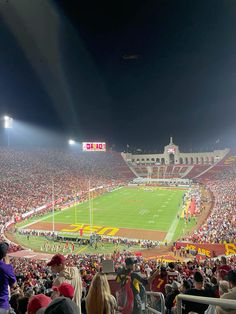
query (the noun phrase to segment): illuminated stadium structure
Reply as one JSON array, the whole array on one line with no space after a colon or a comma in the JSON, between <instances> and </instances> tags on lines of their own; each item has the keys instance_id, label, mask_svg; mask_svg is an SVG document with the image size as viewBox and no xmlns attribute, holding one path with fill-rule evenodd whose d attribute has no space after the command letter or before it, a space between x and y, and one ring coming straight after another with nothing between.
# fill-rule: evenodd
<instances>
[{"instance_id":1,"label":"illuminated stadium structure","mask_svg":"<svg viewBox=\"0 0 236 314\"><path fill-rule=\"evenodd\" d=\"M35 230L51 232L55 228L56 233L64 228L70 232L74 229L73 236L77 237L81 229L89 235L92 231L104 236L127 237L125 238L165 241L169 242L179 236L183 238L187 233L187 241L196 241L200 235L203 241L219 243L224 239L229 243L234 243L234 232L230 229L234 224L235 218L232 205L226 207L225 203L221 203L225 196L224 186L229 182L229 194L233 195L236 185L234 177L236 160L234 152L227 149L210 153L199 153L189 154L190 159L208 157L208 163L184 165L180 164L170 164L160 165L155 162L151 163L153 156L132 156L141 160L140 164L128 159L131 154L126 155L114 152L88 152L33 149L23 150L11 148L12 149L0 149L1 175L1 191L0 202L1 206L0 219L3 233L5 228L13 223L22 221L20 227L28 231L28 227L21 227L30 224L29 231ZM162 200L157 198L158 208L148 204L152 197L160 197L165 192L160 192L166 184L171 191L177 183L185 189L187 185L182 182L188 178L195 179L197 186L202 183L206 188L204 205L194 205L197 219L202 217L206 220L210 213L219 210L220 203L230 217L225 220L225 227L229 231L218 233L218 238L215 232L209 236L202 229L198 232L193 227L193 221L186 230L183 220L179 226L176 217L177 213L184 216L190 207L181 208L175 204L171 216L168 211L168 207L172 208L171 194ZM174 148L180 159L185 153L180 153L177 146L172 141L165 147L164 154L159 157L169 160ZM52 226L52 188L55 198L55 211L62 210L63 216L56 211L55 218L55 227ZM140 216L140 222L146 219L145 230L141 231L139 223L135 224L135 218ZM131 183L138 177L148 178L148 182L135 184ZM39 221L39 214L44 223L37 227L31 221ZM124 221L121 215L125 215L127 207L131 216ZM68 224L59 230L58 224L63 221ZM154 194L145 193L145 184ZM87 216L87 208L92 209L92 217ZM164 217L166 213L169 220L161 222L160 217ZM117 203L120 210L115 207L112 212L113 203ZM214 158L214 164L210 163L210 156ZM99 203L103 204L104 215ZM114 215L114 222L108 217ZM177 178L183 181L178 182L173 180ZM193 192L190 187L190 200ZM192 185L190 181L186 181L188 186ZM185 228L177 233L178 228ZM157 190L152 186L157 184ZM106 198L111 198L108 204ZM229 198L233 202L234 196ZM165 181L160 183L157 179ZM191 230L192 236L188 235ZM234 246L230 248L234 251ZM156 208L157 212L153 213ZM181 167L185 167L183 171Z\"/></svg>"},{"instance_id":2,"label":"illuminated stadium structure","mask_svg":"<svg viewBox=\"0 0 236 314\"><path fill-rule=\"evenodd\" d=\"M152 178L186 178L191 179L199 177L213 167L229 153L229 149L220 150L216 150L212 152L190 153L185 153L180 151L179 147L173 143L172 136L170 139L170 143L164 147L164 152L161 154L141 154L121 153L124 159L137 177Z\"/></svg>"}]
</instances>

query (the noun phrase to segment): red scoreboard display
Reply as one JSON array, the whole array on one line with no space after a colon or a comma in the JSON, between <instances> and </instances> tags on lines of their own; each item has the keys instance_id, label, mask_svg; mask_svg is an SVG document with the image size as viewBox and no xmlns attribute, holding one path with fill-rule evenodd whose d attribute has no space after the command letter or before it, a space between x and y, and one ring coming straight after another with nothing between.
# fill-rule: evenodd
<instances>
[{"instance_id":1,"label":"red scoreboard display","mask_svg":"<svg viewBox=\"0 0 236 314\"><path fill-rule=\"evenodd\" d=\"M106 143L104 142L83 142L82 145L83 151L104 151L102 152L106 151Z\"/></svg>"},{"instance_id":2,"label":"red scoreboard display","mask_svg":"<svg viewBox=\"0 0 236 314\"><path fill-rule=\"evenodd\" d=\"M176 148L174 147L169 147L167 150L168 153L172 153L175 154L176 152Z\"/></svg>"}]
</instances>

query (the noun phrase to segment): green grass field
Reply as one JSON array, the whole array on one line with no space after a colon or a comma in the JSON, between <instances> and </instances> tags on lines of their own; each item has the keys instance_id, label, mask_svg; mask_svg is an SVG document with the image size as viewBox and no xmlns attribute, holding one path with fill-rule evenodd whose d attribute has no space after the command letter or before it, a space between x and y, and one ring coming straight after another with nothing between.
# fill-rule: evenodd
<instances>
[{"instance_id":1,"label":"green grass field","mask_svg":"<svg viewBox=\"0 0 236 314\"><path fill-rule=\"evenodd\" d=\"M184 194L185 190L172 189L159 187L157 188L141 188L143 187L131 188L126 187L115 191L107 193L94 199L92 202L93 214L93 224L103 226L123 228L129 228L149 230L157 230L167 232L176 218L177 213L179 212L183 194ZM55 214L55 223L66 223L71 224L75 223L80 224L90 224L89 209L89 202L85 202L62 211ZM42 219L47 222L51 222L53 216L49 215Z\"/></svg>"},{"instance_id":2,"label":"green grass field","mask_svg":"<svg viewBox=\"0 0 236 314\"><path fill-rule=\"evenodd\" d=\"M109 227L124 228L130 228L148 230L156 230L166 232L166 239L168 243L174 241L190 231L196 225L196 220L193 219L186 225L183 219L177 219L177 214L181 212L182 208L180 205L182 202L182 198L186 190L182 189L174 189L162 187L124 187L112 192L108 192L92 200L91 203L93 210L93 225ZM55 213L55 223L80 224L90 224L89 207L88 201ZM25 236L16 233L12 234L16 241L36 251L41 251L42 244L46 241L44 237L31 237L29 242ZM106 244L102 247L100 247L96 250L90 247L81 247L79 246L75 248L75 253L93 253L98 251L102 253L109 253L118 248L111 244ZM43 217L35 217L17 224L18 227L27 227L28 223L39 221L52 222L52 213L49 213ZM134 251L140 249L139 247L133 247ZM127 249L126 247L119 247L120 250Z\"/></svg>"},{"instance_id":3,"label":"green grass field","mask_svg":"<svg viewBox=\"0 0 236 314\"><path fill-rule=\"evenodd\" d=\"M77 254L79 253L82 254L84 253L89 254L99 253L104 254L113 253L115 249L116 250L122 251L124 250L135 251L139 251L142 249L138 245L130 247L124 245L120 245L116 246L111 243L104 243L102 246L101 243L98 243L98 247L96 250L95 248L88 245L86 246L80 246L76 243L74 243L75 245L75 249L74 253ZM45 237L37 236L30 236L30 237L29 241L26 236L15 233L16 234L12 234L12 235L17 242L17 243L21 243L28 248L38 252L42 252L42 247L45 242ZM59 242L50 241L51 245ZM51 253L53 254L55 252L49 251L47 251L47 253ZM64 253L65 254L71 253L69 251L65 252ZM60 251L60 254L64 252Z\"/></svg>"}]
</instances>

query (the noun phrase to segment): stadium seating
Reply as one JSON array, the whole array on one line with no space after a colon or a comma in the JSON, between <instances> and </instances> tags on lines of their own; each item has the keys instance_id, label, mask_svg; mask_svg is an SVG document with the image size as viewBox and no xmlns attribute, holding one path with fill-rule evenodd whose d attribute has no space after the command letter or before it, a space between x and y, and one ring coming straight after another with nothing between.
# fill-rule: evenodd
<instances>
[{"instance_id":1,"label":"stadium seating","mask_svg":"<svg viewBox=\"0 0 236 314\"><path fill-rule=\"evenodd\" d=\"M125 183L134 178L134 174L127 166L119 153L78 153L41 150L26 150L0 149L0 186L1 190L0 199L0 228L14 215L18 215L34 207L42 205L51 200L52 188L52 176L54 180L56 197L73 197L78 192L87 191L89 178L93 187L100 185L115 185ZM235 242L236 234L236 217L235 213L236 205L236 156L232 151L224 159L214 166L205 165L201 166L185 165L154 166L152 176L163 177L180 177L197 178L199 182L203 183L212 191L215 200L213 209L205 223L191 235L182 239L194 242L208 242L212 243ZM23 294L27 295L32 290L36 293L46 293L45 287L51 288L53 276L45 261L23 258L13 258L11 261L18 279L18 284L23 290ZM215 278L225 279L220 267L226 267L217 260L200 261L195 259L189 264L181 262L176 263L175 268L179 273L182 280L188 280L191 286L193 273L198 269L204 273L207 284L205 288L218 293L219 288ZM80 255L68 255L67 260L68 265L77 265L81 271L85 293L87 292L92 279L95 273L100 270L102 261L106 257L102 254L84 254ZM156 259L145 260L142 256L137 256L138 262L137 270L144 275L149 271L155 270L160 264ZM123 252L116 252L110 257L114 261L116 271L123 265L125 258L133 254L128 251ZM146 165L137 165L134 167L136 174L144 176L149 172ZM236 257L232 256L227 259L229 269L235 267ZM11 245L10 251L19 250L19 246Z\"/></svg>"},{"instance_id":2,"label":"stadium seating","mask_svg":"<svg viewBox=\"0 0 236 314\"><path fill-rule=\"evenodd\" d=\"M171 280L174 273L177 293L185 293L183 282L188 282L188 287L193 287L194 284L193 277L196 271L200 271L205 278L204 287L207 296L219 298L222 292L219 288L221 280L226 280L228 272L235 267L236 257L230 257L224 260L215 260L204 261L192 260L187 263L183 262L172 263L172 265L164 261L158 261L154 259L145 260L142 256L136 256L137 262L136 270L144 276L148 276L154 272L161 265L167 265L167 277L162 280L164 286L153 291L163 291L166 301L166 306L170 295L164 288L166 283L169 283L171 293L174 286ZM43 260L36 260L33 258L12 258L11 262L14 268L15 273L18 280L18 284L21 289L21 297L25 295L26 297L30 295L43 293L48 294L53 285L53 276L49 267L46 266L47 262ZM86 295L91 284L92 279L97 272L102 270L102 262L106 256L102 254L83 255L80 254L76 255L68 255L65 263L69 266L76 266L80 269L83 285L83 293ZM126 258L132 256L132 252L126 251L121 253L117 252L110 256L114 263L115 272L125 265L124 264ZM114 275L109 275L108 277L113 295L116 296L117 291L120 289L120 285L116 283ZM170 304L170 308L174 311L176 304L174 298ZM146 286L147 290L153 289L154 285ZM158 275L157 276L157 282L160 282ZM12 296L16 293L13 289ZM85 313L82 306L82 314ZM152 305L155 309L156 304Z\"/></svg>"},{"instance_id":3,"label":"stadium seating","mask_svg":"<svg viewBox=\"0 0 236 314\"><path fill-rule=\"evenodd\" d=\"M135 164L129 164L130 168L133 169L137 176L146 178L147 177L151 175L151 178L181 178L185 177L185 174L189 172L192 168L192 166L178 165L155 165L149 166L151 165ZM151 170L151 172L148 171Z\"/></svg>"},{"instance_id":4,"label":"stadium seating","mask_svg":"<svg viewBox=\"0 0 236 314\"><path fill-rule=\"evenodd\" d=\"M54 181L54 187L55 199L62 197L72 197L77 193L87 192L89 179L91 188L103 185L115 185L132 179L134 175L129 169L119 154L114 152L100 153L92 153L70 152L39 150L28 150L0 149L1 178L0 185L1 192L0 197L0 223L4 223L11 217L19 212L23 213L32 209L50 202L52 198L52 178Z\"/></svg>"},{"instance_id":5,"label":"stadium seating","mask_svg":"<svg viewBox=\"0 0 236 314\"><path fill-rule=\"evenodd\" d=\"M214 206L206 222L201 227L199 230L195 230L194 234L189 237L184 238L196 242L222 243L227 242L231 242L235 243L236 235L236 217L235 213L236 205L236 155L232 150L228 155L218 163L212 167L205 173L198 177L198 181L206 185L209 190L211 190L214 196Z\"/></svg>"},{"instance_id":6,"label":"stadium seating","mask_svg":"<svg viewBox=\"0 0 236 314\"><path fill-rule=\"evenodd\" d=\"M212 166L210 165L194 165L194 167L193 165L191 169L184 177L184 178L193 179L200 175Z\"/></svg>"}]
</instances>

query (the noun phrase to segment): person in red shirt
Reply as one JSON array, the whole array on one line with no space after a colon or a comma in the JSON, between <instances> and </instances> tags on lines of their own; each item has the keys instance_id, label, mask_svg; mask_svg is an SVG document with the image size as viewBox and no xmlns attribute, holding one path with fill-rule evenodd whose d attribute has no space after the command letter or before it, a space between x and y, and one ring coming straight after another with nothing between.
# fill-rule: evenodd
<instances>
[{"instance_id":1,"label":"person in red shirt","mask_svg":"<svg viewBox=\"0 0 236 314\"><path fill-rule=\"evenodd\" d=\"M160 271L156 273L156 275L151 282L150 287L151 285L151 291L157 292L161 292L161 293L165 294L165 286L168 282L168 278L166 268L162 266L160 269Z\"/></svg>"},{"instance_id":2,"label":"person in red shirt","mask_svg":"<svg viewBox=\"0 0 236 314\"><path fill-rule=\"evenodd\" d=\"M154 292L156 292L163 293L165 296L165 286L168 282L168 278L166 268L162 266L159 270L158 268L151 277L150 282L150 290ZM152 296L151 299L153 306L156 310L161 311L161 300L159 296Z\"/></svg>"},{"instance_id":3,"label":"person in red shirt","mask_svg":"<svg viewBox=\"0 0 236 314\"><path fill-rule=\"evenodd\" d=\"M227 261L225 256L222 256L221 259L221 264L218 268L218 271L223 273L222 271L226 272L225 273L225 277L227 275L230 270L232 270L231 266L229 265L227 265ZM222 279L224 279L223 277Z\"/></svg>"}]
</instances>

